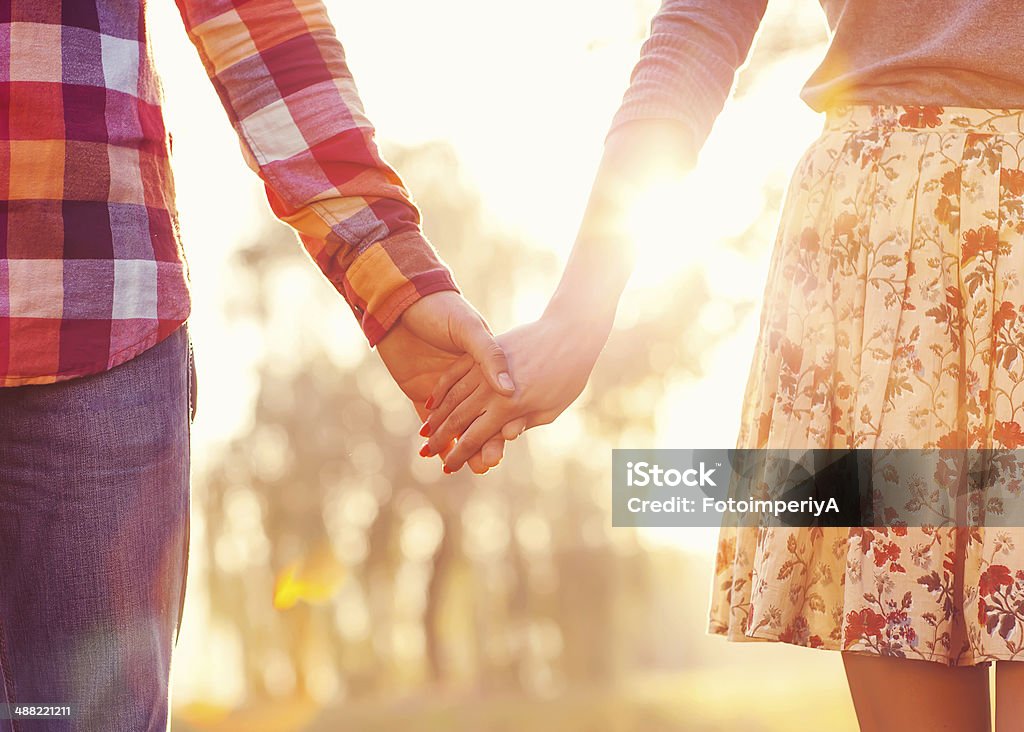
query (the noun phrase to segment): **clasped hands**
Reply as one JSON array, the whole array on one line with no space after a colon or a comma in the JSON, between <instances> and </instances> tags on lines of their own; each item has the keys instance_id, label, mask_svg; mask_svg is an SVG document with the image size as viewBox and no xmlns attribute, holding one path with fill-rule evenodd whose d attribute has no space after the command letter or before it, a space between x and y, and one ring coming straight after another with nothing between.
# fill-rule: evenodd
<instances>
[{"instance_id":1,"label":"clasped hands","mask_svg":"<svg viewBox=\"0 0 1024 732\"><path fill-rule=\"evenodd\" d=\"M424 457L441 456L445 473L453 473L466 466L479 475L498 465L503 457L506 442L516 439L524 430L551 422L581 394L609 332L611 324L580 317L569 308L550 307L539 320L516 328L495 338L478 312L456 292L443 292L425 296L410 307L378 346L378 352L398 385L411 400L423 422L420 434L427 438L419 453Z\"/></svg>"},{"instance_id":2,"label":"clasped hands","mask_svg":"<svg viewBox=\"0 0 1024 732\"><path fill-rule=\"evenodd\" d=\"M441 456L446 472L454 472L466 465L479 474L500 463L506 443L532 427L550 423L580 395L611 330L617 305L633 266L631 212L640 195L681 174L692 161L689 139L677 123L670 120L637 120L621 126L609 135L576 241L554 296L540 319L495 337L477 311L457 292L447 291L425 296L410 306L378 346L379 354L424 421L420 434L427 438L419 453L425 457Z\"/></svg>"}]
</instances>

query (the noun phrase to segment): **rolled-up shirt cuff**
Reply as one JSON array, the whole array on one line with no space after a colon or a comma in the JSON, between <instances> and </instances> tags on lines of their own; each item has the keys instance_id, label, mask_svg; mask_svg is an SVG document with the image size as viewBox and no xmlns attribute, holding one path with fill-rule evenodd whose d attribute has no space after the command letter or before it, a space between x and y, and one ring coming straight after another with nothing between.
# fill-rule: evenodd
<instances>
[{"instance_id":1,"label":"rolled-up shirt cuff","mask_svg":"<svg viewBox=\"0 0 1024 732\"><path fill-rule=\"evenodd\" d=\"M451 273L422 234L418 232L406 232L376 242L359 255L345 273L343 293L371 346L375 347L398 321L405 310L424 296L441 291L459 291Z\"/></svg>"}]
</instances>

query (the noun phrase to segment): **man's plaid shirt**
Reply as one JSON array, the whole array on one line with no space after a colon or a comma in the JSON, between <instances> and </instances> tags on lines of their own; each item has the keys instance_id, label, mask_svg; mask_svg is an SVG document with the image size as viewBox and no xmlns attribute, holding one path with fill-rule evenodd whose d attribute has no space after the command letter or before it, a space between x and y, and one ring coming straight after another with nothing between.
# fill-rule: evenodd
<instances>
[{"instance_id":1,"label":"man's plaid shirt","mask_svg":"<svg viewBox=\"0 0 1024 732\"><path fill-rule=\"evenodd\" d=\"M143 0L0 0L0 251L0 386L53 382L107 370L134 357L173 332L189 315L188 273L178 231L167 136L162 119L160 90L147 43ZM241 140L247 163L262 177L274 213L295 228L310 255L349 304L373 346L407 307L427 293L455 288L451 275L421 233L418 213L396 173L381 159L335 33L319 0L176 0L189 34Z\"/></svg>"}]
</instances>

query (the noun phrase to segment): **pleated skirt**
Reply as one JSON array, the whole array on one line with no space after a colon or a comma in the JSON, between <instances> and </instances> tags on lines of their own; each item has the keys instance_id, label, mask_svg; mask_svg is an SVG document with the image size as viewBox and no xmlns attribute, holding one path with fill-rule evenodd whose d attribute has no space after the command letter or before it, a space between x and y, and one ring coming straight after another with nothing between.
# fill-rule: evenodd
<instances>
[{"instance_id":1,"label":"pleated skirt","mask_svg":"<svg viewBox=\"0 0 1024 732\"><path fill-rule=\"evenodd\" d=\"M738 448L1019 448L1024 441L1024 110L901 106L853 106L828 111L822 133L804 154L790 183L772 256L737 442ZM710 608L710 632L735 640L769 640L817 648L925 660L960 666L1024 658L1024 528L910 526L905 528L723 528L719 539Z\"/></svg>"}]
</instances>

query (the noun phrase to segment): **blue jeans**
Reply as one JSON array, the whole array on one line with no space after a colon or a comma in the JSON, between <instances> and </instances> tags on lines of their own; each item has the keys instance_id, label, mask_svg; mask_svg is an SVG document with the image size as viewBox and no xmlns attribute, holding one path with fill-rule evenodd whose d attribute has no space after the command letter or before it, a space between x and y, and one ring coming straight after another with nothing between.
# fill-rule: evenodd
<instances>
[{"instance_id":1,"label":"blue jeans","mask_svg":"<svg viewBox=\"0 0 1024 732\"><path fill-rule=\"evenodd\" d=\"M134 359L101 374L53 384L0 388L0 703L72 705L72 718L44 720L0 719L0 732L136 732L167 729L171 654L180 622L185 586L189 531L189 434L194 405L194 370L187 325Z\"/></svg>"}]
</instances>

